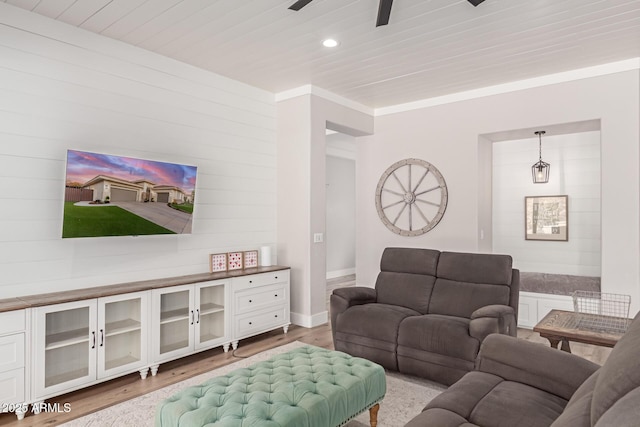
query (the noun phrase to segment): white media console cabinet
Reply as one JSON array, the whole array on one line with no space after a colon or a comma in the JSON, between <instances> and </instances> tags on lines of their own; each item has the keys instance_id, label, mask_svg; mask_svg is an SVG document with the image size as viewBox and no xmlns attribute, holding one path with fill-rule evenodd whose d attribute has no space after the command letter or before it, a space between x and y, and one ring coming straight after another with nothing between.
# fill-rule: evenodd
<instances>
[{"instance_id":1,"label":"white media console cabinet","mask_svg":"<svg viewBox=\"0 0 640 427\"><path fill-rule=\"evenodd\" d=\"M288 267L275 266L216 273L199 274L0 300L0 412L14 412L21 420L29 409L37 413L46 399L138 371L144 380L149 370L154 376L162 363L222 345L225 352L231 347L236 349L241 339L282 327L286 333L290 324L290 271Z\"/></svg>"}]
</instances>

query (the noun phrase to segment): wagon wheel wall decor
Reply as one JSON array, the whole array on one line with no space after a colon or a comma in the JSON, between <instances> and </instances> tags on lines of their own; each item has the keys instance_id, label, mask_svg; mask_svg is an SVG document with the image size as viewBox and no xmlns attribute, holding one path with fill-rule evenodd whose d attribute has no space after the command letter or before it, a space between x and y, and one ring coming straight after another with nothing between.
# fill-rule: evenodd
<instances>
[{"instance_id":1,"label":"wagon wheel wall decor","mask_svg":"<svg viewBox=\"0 0 640 427\"><path fill-rule=\"evenodd\" d=\"M426 233L436 226L443 216L447 206L448 196L446 184L442 175L435 166L423 160L417 159L404 159L393 164L383 173L378 183L376 191L376 206L378 214L383 223L393 232L403 236L418 236Z\"/></svg>"}]
</instances>

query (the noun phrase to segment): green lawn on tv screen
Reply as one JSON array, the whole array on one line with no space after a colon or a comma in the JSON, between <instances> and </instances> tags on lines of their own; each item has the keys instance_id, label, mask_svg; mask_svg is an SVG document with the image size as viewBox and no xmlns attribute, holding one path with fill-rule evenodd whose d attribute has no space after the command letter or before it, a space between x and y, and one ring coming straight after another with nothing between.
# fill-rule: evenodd
<instances>
[{"instance_id":1,"label":"green lawn on tv screen","mask_svg":"<svg viewBox=\"0 0 640 427\"><path fill-rule=\"evenodd\" d=\"M174 232L116 206L101 206L97 207L89 206L75 206L73 202L65 202L62 238L85 237L120 236L162 234L177 234Z\"/></svg>"},{"instance_id":2,"label":"green lawn on tv screen","mask_svg":"<svg viewBox=\"0 0 640 427\"><path fill-rule=\"evenodd\" d=\"M175 209L191 214L193 214L193 204L191 203L185 203L179 204L175 203L171 203L170 206Z\"/></svg>"}]
</instances>

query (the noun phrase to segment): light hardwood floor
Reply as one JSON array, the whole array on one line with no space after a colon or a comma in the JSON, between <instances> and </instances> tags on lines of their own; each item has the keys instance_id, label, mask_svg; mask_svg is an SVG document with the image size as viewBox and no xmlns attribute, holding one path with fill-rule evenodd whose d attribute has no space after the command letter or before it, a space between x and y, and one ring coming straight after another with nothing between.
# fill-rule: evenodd
<instances>
[{"instance_id":1,"label":"light hardwood floor","mask_svg":"<svg viewBox=\"0 0 640 427\"><path fill-rule=\"evenodd\" d=\"M72 410L68 413L42 413L38 415L29 414L21 422L12 414L0 414L0 426L15 427L28 427L55 426L79 417L206 372L261 352L296 340L320 347L333 349L330 326L326 324L310 329L291 325L288 334L283 334L281 329L240 341L240 347L234 352L224 353L220 347L161 365L158 374L141 381L138 374L132 374L94 386L48 400L49 403L70 403ZM600 364L604 363L611 349L572 342L571 346L574 353ZM543 345L550 345L547 341L531 330L518 329L518 337L532 341L539 342ZM352 286L355 282L351 275L343 279L328 280L327 293L340 286Z\"/></svg>"}]
</instances>

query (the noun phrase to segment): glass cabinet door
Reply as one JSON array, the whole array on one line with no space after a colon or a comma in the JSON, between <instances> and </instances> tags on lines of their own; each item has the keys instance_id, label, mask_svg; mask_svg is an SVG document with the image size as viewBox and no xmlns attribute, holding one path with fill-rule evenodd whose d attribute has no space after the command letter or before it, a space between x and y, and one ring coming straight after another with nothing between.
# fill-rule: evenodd
<instances>
[{"instance_id":1,"label":"glass cabinet door","mask_svg":"<svg viewBox=\"0 0 640 427\"><path fill-rule=\"evenodd\" d=\"M193 326L195 322L195 313L193 309L192 294L193 286L181 286L168 289L154 290L153 310L154 314L154 360L162 360L188 353L193 350Z\"/></svg>"},{"instance_id":2,"label":"glass cabinet door","mask_svg":"<svg viewBox=\"0 0 640 427\"><path fill-rule=\"evenodd\" d=\"M98 378L105 377L141 367L147 363L147 329L146 325L148 298L146 293L138 293L102 298L98 299Z\"/></svg>"},{"instance_id":3,"label":"glass cabinet door","mask_svg":"<svg viewBox=\"0 0 640 427\"><path fill-rule=\"evenodd\" d=\"M95 324L95 315L96 305L95 300L90 300L36 308L36 371L35 375L36 383L36 395L40 397L50 393L64 390L96 379L96 352L97 338Z\"/></svg>"},{"instance_id":4,"label":"glass cabinet door","mask_svg":"<svg viewBox=\"0 0 640 427\"><path fill-rule=\"evenodd\" d=\"M196 304L196 349L217 345L225 339L227 324L225 315L226 297L225 291L226 287L224 283L218 282L214 284L208 283L198 285L196 292L197 297Z\"/></svg>"}]
</instances>

